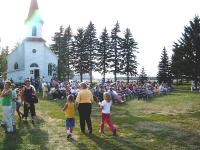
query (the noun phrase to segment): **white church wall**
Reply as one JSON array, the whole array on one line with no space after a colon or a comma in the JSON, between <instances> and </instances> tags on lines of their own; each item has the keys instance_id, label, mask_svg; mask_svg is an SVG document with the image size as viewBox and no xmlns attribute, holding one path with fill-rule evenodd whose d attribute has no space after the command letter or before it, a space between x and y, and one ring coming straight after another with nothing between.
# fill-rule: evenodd
<instances>
[{"instance_id":1,"label":"white church wall","mask_svg":"<svg viewBox=\"0 0 200 150\"><path fill-rule=\"evenodd\" d=\"M26 62L25 66L26 70L25 71L27 76L30 76L31 75L30 72L31 69L35 69L34 68L30 68L30 66L33 62L34 63L38 64L39 68L37 69L40 69L40 75L41 77L44 73L43 71L45 67L44 68L44 63L43 63L45 59L44 50L44 43L42 42L26 42L25 47L26 51L25 52L25 62ZM37 50L36 51L36 53L32 53L33 49Z\"/></svg>"},{"instance_id":2,"label":"white church wall","mask_svg":"<svg viewBox=\"0 0 200 150\"><path fill-rule=\"evenodd\" d=\"M45 71L45 76L44 76L48 82L49 81L50 81L53 76L53 73L52 76L49 76L48 73L48 64L51 64L49 63L54 64L57 66L58 64L58 59L56 55L46 46L45 47L45 64L46 68L44 69Z\"/></svg>"},{"instance_id":3,"label":"white church wall","mask_svg":"<svg viewBox=\"0 0 200 150\"><path fill-rule=\"evenodd\" d=\"M15 71L15 69L14 68L14 64L17 63L18 63L18 69L16 71L19 70L25 69L24 68L24 53L23 44L21 44L18 48L9 54L7 58L8 66L8 72Z\"/></svg>"},{"instance_id":4,"label":"white church wall","mask_svg":"<svg viewBox=\"0 0 200 150\"><path fill-rule=\"evenodd\" d=\"M10 79L11 79L15 82L19 82L20 83L24 82L25 79L24 74L25 76L24 72L25 74L24 70L20 70L22 71L17 71L11 72L9 73L7 78Z\"/></svg>"}]
</instances>

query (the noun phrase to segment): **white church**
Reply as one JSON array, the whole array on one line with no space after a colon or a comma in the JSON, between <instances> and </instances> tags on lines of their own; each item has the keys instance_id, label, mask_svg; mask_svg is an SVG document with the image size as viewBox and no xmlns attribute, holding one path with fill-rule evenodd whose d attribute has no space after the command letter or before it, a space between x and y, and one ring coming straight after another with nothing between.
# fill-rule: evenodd
<instances>
[{"instance_id":1,"label":"white church","mask_svg":"<svg viewBox=\"0 0 200 150\"><path fill-rule=\"evenodd\" d=\"M31 78L35 79L39 77L44 78L48 81L52 78L55 73L56 75L56 69L55 69L58 63L58 58L50 49L45 43L46 43L44 39L42 37L42 31L43 21L39 13L38 5L37 0L31 0L31 3L28 16L26 20L25 21L25 25L27 28L27 34L23 41L19 44L19 46L8 55L7 60L8 68L7 73L7 77L8 79L12 79L14 82L18 82L22 83L26 78Z\"/></svg>"}]
</instances>

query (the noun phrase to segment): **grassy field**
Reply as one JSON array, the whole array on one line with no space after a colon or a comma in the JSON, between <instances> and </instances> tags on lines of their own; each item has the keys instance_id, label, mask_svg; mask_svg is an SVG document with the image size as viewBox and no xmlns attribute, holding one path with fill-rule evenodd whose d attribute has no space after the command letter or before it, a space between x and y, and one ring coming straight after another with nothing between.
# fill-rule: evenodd
<instances>
[{"instance_id":1,"label":"grassy field","mask_svg":"<svg viewBox=\"0 0 200 150\"><path fill-rule=\"evenodd\" d=\"M100 112L96 104L93 105L92 120L94 131L92 135L86 134L81 134L79 131L79 127L78 114L76 118L76 125L74 133L74 140L67 140L65 131L64 118L63 112L61 110L64 104L64 101L42 100L38 103L36 107L38 119L35 125L32 125L30 120L28 123L18 121L16 117L16 133L12 135L6 135L1 128L0 131L0 149L14 150L17 149L39 149L43 150L48 149L52 150L77 149L89 149L96 150L100 149L115 150L157 150L155 149L164 150L200 150L200 93L191 93L188 86L182 86L178 87L175 87L175 91L165 96L158 96L149 101L128 100L125 104L114 104L112 108L112 119L118 130L118 137L113 137L110 132L105 126L105 135L100 137L98 131L100 120Z\"/></svg>"}]
</instances>

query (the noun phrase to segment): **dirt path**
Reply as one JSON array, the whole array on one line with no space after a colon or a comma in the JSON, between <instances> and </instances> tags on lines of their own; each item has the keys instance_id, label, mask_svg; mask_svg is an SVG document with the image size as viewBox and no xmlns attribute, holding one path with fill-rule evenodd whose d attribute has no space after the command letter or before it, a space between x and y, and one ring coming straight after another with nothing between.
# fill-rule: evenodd
<instances>
[{"instance_id":1,"label":"dirt path","mask_svg":"<svg viewBox=\"0 0 200 150\"><path fill-rule=\"evenodd\" d=\"M58 150L67 150L76 149L77 138L78 138L75 134L73 140L67 140L65 126L62 124L64 124L64 120L52 118L45 112L40 112L42 111L38 112L37 111L38 119L39 123L40 121L40 117L43 121L39 125L40 130L45 131L47 133L48 137L47 149Z\"/></svg>"}]
</instances>

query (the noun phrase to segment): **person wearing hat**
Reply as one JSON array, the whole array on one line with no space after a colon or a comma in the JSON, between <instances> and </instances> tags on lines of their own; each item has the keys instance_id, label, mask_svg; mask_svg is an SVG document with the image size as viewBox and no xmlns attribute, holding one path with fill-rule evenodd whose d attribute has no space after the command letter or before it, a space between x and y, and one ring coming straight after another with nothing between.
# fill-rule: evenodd
<instances>
[{"instance_id":1,"label":"person wearing hat","mask_svg":"<svg viewBox=\"0 0 200 150\"><path fill-rule=\"evenodd\" d=\"M12 94L11 85L11 81L7 80L4 85L4 88L2 92L1 91L2 103L1 101L3 109L3 110L1 126L5 128L6 133L13 133L13 126L12 111Z\"/></svg>"},{"instance_id":2,"label":"person wearing hat","mask_svg":"<svg viewBox=\"0 0 200 150\"><path fill-rule=\"evenodd\" d=\"M35 93L35 89L33 85L31 85L31 83L29 79L26 79L25 81L25 85L22 90L22 95L24 102L24 116L23 116L26 122L27 120L29 109L31 114L32 119L32 123L34 123L35 117L36 116L35 109L35 105L32 99L32 95L35 95L36 91Z\"/></svg>"}]
</instances>

